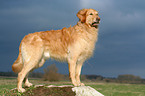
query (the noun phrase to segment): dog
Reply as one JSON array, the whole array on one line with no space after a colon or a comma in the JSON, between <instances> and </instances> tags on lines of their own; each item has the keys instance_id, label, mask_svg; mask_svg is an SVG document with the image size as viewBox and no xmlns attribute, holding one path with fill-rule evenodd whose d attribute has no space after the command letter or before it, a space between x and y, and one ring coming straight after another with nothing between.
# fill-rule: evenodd
<instances>
[{"instance_id":1,"label":"dog","mask_svg":"<svg viewBox=\"0 0 145 96\"><path fill-rule=\"evenodd\" d=\"M28 81L28 76L29 72L37 68L41 67L44 63L46 59L53 58L57 60L63 61L67 61L68 62L69 70L69 75L73 85L76 86L80 86L85 85L80 81L80 77L81 69L83 64L86 59L92 56L95 46L95 44L98 38L98 27L100 22L100 18L97 11L93 9L81 9L77 14L77 18L78 16L79 20L75 26L67 28L64 27L63 29L59 30L54 30L37 32L26 35L22 40L19 47L19 53L18 57L12 66L12 70L17 73L18 73L18 79L17 77L18 82L17 87L19 92L24 92L25 90L22 86L23 80L26 87L27 86L29 87L33 85Z\"/></svg>"}]
</instances>

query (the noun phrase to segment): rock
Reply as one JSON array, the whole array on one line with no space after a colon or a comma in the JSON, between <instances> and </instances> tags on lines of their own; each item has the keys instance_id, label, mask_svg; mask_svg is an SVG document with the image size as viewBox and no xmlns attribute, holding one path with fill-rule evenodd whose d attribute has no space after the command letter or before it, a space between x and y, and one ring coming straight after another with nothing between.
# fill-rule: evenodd
<instances>
[{"instance_id":1,"label":"rock","mask_svg":"<svg viewBox=\"0 0 145 96\"><path fill-rule=\"evenodd\" d=\"M76 93L76 96L104 96L104 95L100 93L93 88L89 86L79 86L81 87L76 87L72 88L72 91Z\"/></svg>"},{"instance_id":2,"label":"rock","mask_svg":"<svg viewBox=\"0 0 145 96\"><path fill-rule=\"evenodd\" d=\"M34 88L26 88L27 91L23 93L23 95L21 96L30 96L28 95L35 96L53 96L51 95L56 96L104 96L104 95L100 93L93 88L89 86L85 86L75 87L71 85L64 85L60 86L52 85L47 86L41 85L35 85ZM16 88L14 89L13 89L10 91L11 95L12 96L16 96L18 92L17 93L17 88ZM10 95L8 94L7 94L8 96Z\"/></svg>"}]
</instances>

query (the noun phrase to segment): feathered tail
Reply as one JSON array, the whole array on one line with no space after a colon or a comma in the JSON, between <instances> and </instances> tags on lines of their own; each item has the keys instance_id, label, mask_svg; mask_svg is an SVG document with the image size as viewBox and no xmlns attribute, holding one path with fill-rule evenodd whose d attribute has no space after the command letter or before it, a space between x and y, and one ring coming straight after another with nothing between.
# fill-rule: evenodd
<instances>
[{"instance_id":1,"label":"feathered tail","mask_svg":"<svg viewBox=\"0 0 145 96\"><path fill-rule=\"evenodd\" d=\"M22 70L23 64L21 50L21 46L20 44L19 51L19 55L16 61L13 63L12 68L13 72L18 73Z\"/></svg>"}]
</instances>

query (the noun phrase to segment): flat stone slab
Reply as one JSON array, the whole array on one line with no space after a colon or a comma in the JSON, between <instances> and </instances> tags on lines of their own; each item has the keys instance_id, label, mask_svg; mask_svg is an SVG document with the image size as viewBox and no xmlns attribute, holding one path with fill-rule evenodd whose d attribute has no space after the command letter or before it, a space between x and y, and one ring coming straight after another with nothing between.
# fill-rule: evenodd
<instances>
[{"instance_id":1,"label":"flat stone slab","mask_svg":"<svg viewBox=\"0 0 145 96\"><path fill-rule=\"evenodd\" d=\"M89 86L79 86L81 87L76 87L72 88L72 91L76 93L76 96L104 96L104 95L100 93L93 88Z\"/></svg>"}]
</instances>

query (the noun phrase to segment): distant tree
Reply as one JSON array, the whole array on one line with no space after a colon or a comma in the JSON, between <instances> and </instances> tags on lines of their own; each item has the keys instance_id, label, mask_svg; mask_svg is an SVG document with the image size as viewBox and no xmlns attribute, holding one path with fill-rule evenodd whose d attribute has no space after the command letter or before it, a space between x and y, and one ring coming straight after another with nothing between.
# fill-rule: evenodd
<instances>
[{"instance_id":1,"label":"distant tree","mask_svg":"<svg viewBox=\"0 0 145 96\"><path fill-rule=\"evenodd\" d=\"M135 76L130 74L127 74L123 75L119 75L118 78L120 80L132 80L130 81L134 80L138 80L142 79L138 76Z\"/></svg>"},{"instance_id":2,"label":"distant tree","mask_svg":"<svg viewBox=\"0 0 145 96\"><path fill-rule=\"evenodd\" d=\"M12 72L0 72L0 76L5 76L12 77L16 77L18 75L16 74L15 73L11 71Z\"/></svg>"},{"instance_id":3,"label":"distant tree","mask_svg":"<svg viewBox=\"0 0 145 96\"><path fill-rule=\"evenodd\" d=\"M100 75L86 75L86 79L93 81L97 81L95 80L100 81L104 79L104 77Z\"/></svg>"},{"instance_id":4,"label":"distant tree","mask_svg":"<svg viewBox=\"0 0 145 96\"><path fill-rule=\"evenodd\" d=\"M44 77L43 75L44 80L53 81L58 81L62 79L63 75L62 75L58 73L58 69L55 64L53 64L44 69Z\"/></svg>"},{"instance_id":5,"label":"distant tree","mask_svg":"<svg viewBox=\"0 0 145 96\"><path fill-rule=\"evenodd\" d=\"M124 75L120 75L116 78L118 79L120 83L138 83L142 81L141 77L132 75L130 74L126 74Z\"/></svg>"},{"instance_id":6,"label":"distant tree","mask_svg":"<svg viewBox=\"0 0 145 96\"><path fill-rule=\"evenodd\" d=\"M83 81L87 80L87 79L85 75L81 75L80 77L82 82Z\"/></svg>"},{"instance_id":7,"label":"distant tree","mask_svg":"<svg viewBox=\"0 0 145 96\"><path fill-rule=\"evenodd\" d=\"M42 78L43 77L43 73L37 72L31 72L29 75L29 77L36 78Z\"/></svg>"}]
</instances>

